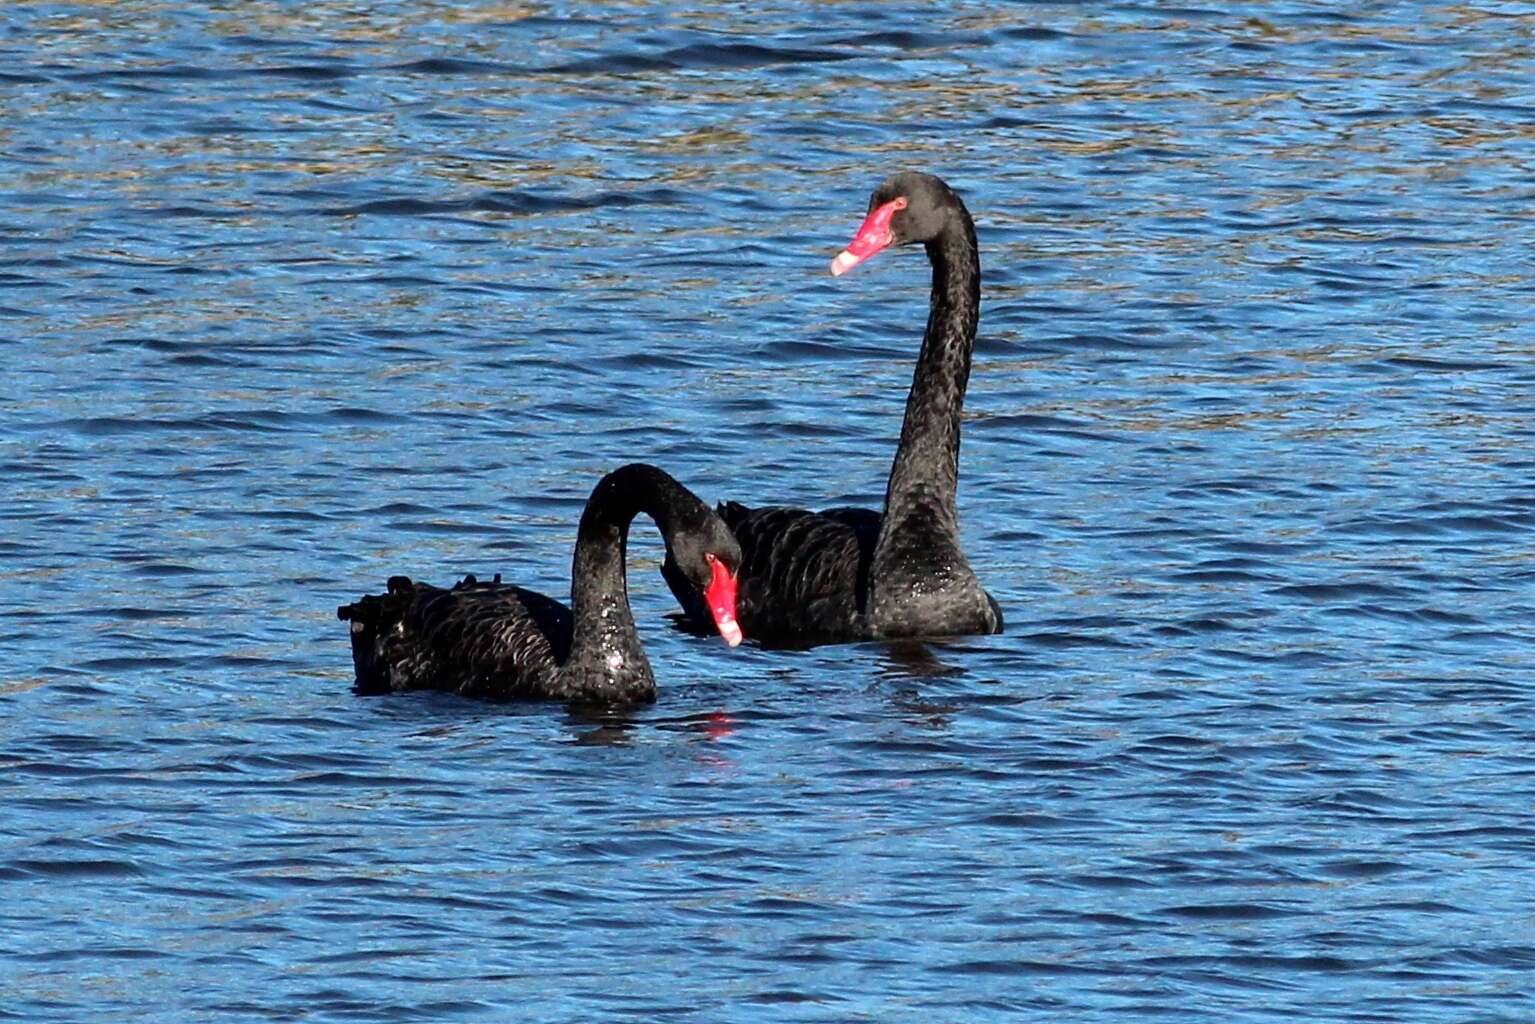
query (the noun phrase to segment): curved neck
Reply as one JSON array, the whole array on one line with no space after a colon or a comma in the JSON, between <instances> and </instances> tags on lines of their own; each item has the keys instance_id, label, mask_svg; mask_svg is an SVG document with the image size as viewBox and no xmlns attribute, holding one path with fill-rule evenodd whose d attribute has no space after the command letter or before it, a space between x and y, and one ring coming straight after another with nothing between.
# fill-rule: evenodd
<instances>
[{"instance_id":1,"label":"curved neck","mask_svg":"<svg viewBox=\"0 0 1535 1024\"><path fill-rule=\"evenodd\" d=\"M633 464L608 473L594 488L580 520L572 568L571 602L573 617L571 648L560 669L573 679L581 678L580 695L595 699L614 699L654 685L652 673L635 628L626 585L626 545L630 522L641 512L653 518L669 538L672 511L682 487L655 467Z\"/></svg>"},{"instance_id":2,"label":"curved neck","mask_svg":"<svg viewBox=\"0 0 1535 1024\"><path fill-rule=\"evenodd\" d=\"M881 536L903 527L911 516L919 517L916 524L929 531L935 528L958 535L956 498L961 414L970 371L979 313L979 254L973 223L961 203L948 219L943 231L926 245L933 272L930 313L906 408L899 445L890 473Z\"/></svg>"}]
</instances>

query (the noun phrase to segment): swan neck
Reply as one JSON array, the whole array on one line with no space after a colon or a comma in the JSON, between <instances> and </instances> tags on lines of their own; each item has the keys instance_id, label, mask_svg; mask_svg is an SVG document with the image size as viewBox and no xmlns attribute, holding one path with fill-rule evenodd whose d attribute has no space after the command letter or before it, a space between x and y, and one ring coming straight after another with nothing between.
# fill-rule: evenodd
<instances>
[{"instance_id":1,"label":"swan neck","mask_svg":"<svg viewBox=\"0 0 1535 1024\"><path fill-rule=\"evenodd\" d=\"M636 630L627 592L626 551L629 528L636 514L648 514L669 537L672 513L677 504L673 493L681 486L656 468L635 464L609 473L595 486L580 520L572 566L571 602L573 617L571 649L561 671L605 682L598 689L622 692L639 685L653 687L653 677Z\"/></svg>"},{"instance_id":2,"label":"swan neck","mask_svg":"<svg viewBox=\"0 0 1535 1024\"><path fill-rule=\"evenodd\" d=\"M941 234L926 244L933 271L930 312L907 403L899 446L892 467L886 499L886 527L900 526L903 510L918 511L934 527L958 536L956 500L961 419L979 316L979 255L973 223L961 204Z\"/></svg>"}]
</instances>

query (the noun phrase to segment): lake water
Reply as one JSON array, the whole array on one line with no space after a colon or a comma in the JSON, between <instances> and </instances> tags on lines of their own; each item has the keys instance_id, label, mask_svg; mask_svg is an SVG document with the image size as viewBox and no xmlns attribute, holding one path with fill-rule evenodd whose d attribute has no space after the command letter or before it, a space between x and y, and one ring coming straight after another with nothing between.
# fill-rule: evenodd
<instances>
[{"instance_id":1,"label":"lake water","mask_svg":"<svg viewBox=\"0 0 1535 1024\"><path fill-rule=\"evenodd\" d=\"M8 4L0 21L0 570L0 1019L24 1021L1304 1021L1526 1023L1535 1018L1535 184L1535 6L1523 3L841 4L151 2ZM1005 635L918 646L855 645L779 654L674 632L653 528L636 527L629 583L661 695L630 715L591 719L554 704L486 705L432 693L359 699L337 607L401 572L441 583L473 571L564 595L576 517L595 478L628 460L655 461L711 501L879 504L927 305L921 250L891 252L837 281L825 273L882 176L901 166L936 171L963 193L980 226L985 302L964 432L960 502L969 558L1008 617Z\"/></svg>"}]
</instances>

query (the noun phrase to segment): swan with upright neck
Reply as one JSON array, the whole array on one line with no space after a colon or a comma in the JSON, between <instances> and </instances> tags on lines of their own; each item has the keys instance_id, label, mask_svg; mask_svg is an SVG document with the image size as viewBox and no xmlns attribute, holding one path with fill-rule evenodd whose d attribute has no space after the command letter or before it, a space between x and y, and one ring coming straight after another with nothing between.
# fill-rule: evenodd
<instances>
[{"instance_id":1,"label":"swan with upright neck","mask_svg":"<svg viewBox=\"0 0 1535 1024\"><path fill-rule=\"evenodd\" d=\"M884 511L840 507L817 512L780 506L753 508L729 501L716 509L743 547L738 613L744 633L768 647L799 647L864 640L998 633L1003 628L1000 608L978 581L961 548L957 499L960 423L979 317L979 252L972 219L962 200L939 177L908 171L888 178L873 191L866 217L851 243L831 263L837 277L889 247L922 243L933 268L929 314L887 487ZM670 560L662 571L692 624L707 622L705 610Z\"/></svg>"},{"instance_id":2,"label":"swan with upright neck","mask_svg":"<svg viewBox=\"0 0 1535 1024\"><path fill-rule=\"evenodd\" d=\"M448 590L392 576L385 594L368 596L338 609L338 618L350 621L357 691L367 693L433 688L486 699L557 699L580 703L631 704L655 699L655 679L635 627L626 589L626 547L630 522L641 512L656 521L682 586L730 646L739 644L743 635L737 621L737 577L743 554L727 525L695 495L660 468L633 463L605 475L593 489L580 519L573 561L570 607L536 592L495 581L486 583L469 576Z\"/></svg>"}]
</instances>

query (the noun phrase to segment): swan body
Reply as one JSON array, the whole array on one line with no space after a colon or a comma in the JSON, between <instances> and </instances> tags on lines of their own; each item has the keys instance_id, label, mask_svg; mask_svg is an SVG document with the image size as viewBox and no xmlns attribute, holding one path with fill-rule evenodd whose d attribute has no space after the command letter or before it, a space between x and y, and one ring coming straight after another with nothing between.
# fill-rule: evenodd
<instances>
[{"instance_id":1,"label":"swan body","mask_svg":"<svg viewBox=\"0 0 1535 1024\"><path fill-rule=\"evenodd\" d=\"M349 621L357 690L366 693L435 688L486 699L531 698L614 704L654 700L656 682L633 621L625 582L625 551L630 521L641 512L656 520L684 589L732 647L742 640L736 612L737 578L742 549L722 520L699 499L661 469L633 463L607 474L594 488L580 520L573 562L571 607L524 588L468 576L446 590L396 575L388 581L387 591L338 608L338 618Z\"/></svg>"},{"instance_id":2,"label":"swan body","mask_svg":"<svg viewBox=\"0 0 1535 1024\"><path fill-rule=\"evenodd\" d=\"M767 647L802 647L859 640L998 633L1003 625L1001 610L974 574L960 545L957 500L960 421L979 316L979 255L973 222L961 199L937 176L905 171L886 180L872 193L868 214L849 246L832 261L831 271L839 276L891 245L923 244L933 268L929 316L888 483L884 511L839 507L818 512L781 506L751 508L733 501L716 509L742 546L743 557L738 598L740 622L745 633ZM703 608L670 561L662 569L690 624L704 623Z\"/></svg>"}]
</instances>

